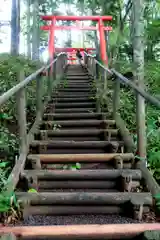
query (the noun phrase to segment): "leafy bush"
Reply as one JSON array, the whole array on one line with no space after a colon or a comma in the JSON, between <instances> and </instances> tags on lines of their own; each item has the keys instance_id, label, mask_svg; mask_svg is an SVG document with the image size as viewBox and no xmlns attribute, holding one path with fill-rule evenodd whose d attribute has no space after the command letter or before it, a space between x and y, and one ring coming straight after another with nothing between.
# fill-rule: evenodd
<instances>
[{"instance_id":1,"label":"leafy bush","mask_svg":"<svg viewBox=\"0 0 160 240\"><path fill-rule=\"evenodd\" d=\"M147 137L147 149L148 165L149 167L152 171L157 180L159 180L160 178L160 110L153 106L149 104L146 104L146 115ZM122 117L125 121L129 130L130 130L133 135L134 136L136 132L136 116L135 112L136 108L135 101L135 95L132 90L131 90L125 88L121 89L121 103L120 112ZM159 80L160 73L159 62L150 62L145 64L145 83L147 92L148 92L154 96L160 98L160 95L158 95L160 91L160 87ZM123 62L123 65L121 62L122 69L121 67L121 72L125 73L127 69L127 71L131 71L131 66L126 66Z\"/></svg>"},{"instance_id":2,"label":"leafy bush","mask_svg":"<svg viewBox=\"0 0 160 240\"><path fill-rule=\"evenodd\" d=\"M0 111L0 191L4 190L3 188L5 184L7 178L11 170L14 165L15 159L18 154L18 148L17 125L16 102L16 96L14 96L1 106ZM18 78L18 73L22 69L24 72L24 77L28 76L42 65L38 62L34 62L27 59L23 56L14 57L9 54L0 54L0 83L1 87L0 94L1 95L8 90L18 83L19 79ZM26 87L26 95L27 103L26 101L27 109L27 113L34 115L35 101L36 93L35 89L36 83L37 82L33 81ZM31 112L32 109L32 114Z\"/></svg>"}]
</instances>

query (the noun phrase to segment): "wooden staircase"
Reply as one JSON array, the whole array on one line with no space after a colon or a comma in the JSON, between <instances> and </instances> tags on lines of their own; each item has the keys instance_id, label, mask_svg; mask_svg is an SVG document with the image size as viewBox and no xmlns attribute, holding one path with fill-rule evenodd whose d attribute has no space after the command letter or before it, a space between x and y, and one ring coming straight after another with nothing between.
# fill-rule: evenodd
<instances>
[{"instance_id":1,"label":"wooden staircase","mask_svg":"<svg viewBox=\"0 0 160 240\"><path fill-rule=\"evenodd\" d=\"M143 214L149 211L152 204L152 196L143 181L141 170L136 168L133 152L127 152L124 141L116 124L110 113L102 113L96 111L96 90L92 85L93 80L85 68L80 65L73 66L69 65L66 70L64 83L59 86L53 94L52 99L48 104L43 117L43 121L30 147L30 152L27 159L25 169L22 176L21 183L17 187L17 196L24 204L24 215L57 215L90 214L109 214L126 215L135 219L142 220ZM32 188L36 189L37 193L27 191Z\"/></svg>"}]
</instances>

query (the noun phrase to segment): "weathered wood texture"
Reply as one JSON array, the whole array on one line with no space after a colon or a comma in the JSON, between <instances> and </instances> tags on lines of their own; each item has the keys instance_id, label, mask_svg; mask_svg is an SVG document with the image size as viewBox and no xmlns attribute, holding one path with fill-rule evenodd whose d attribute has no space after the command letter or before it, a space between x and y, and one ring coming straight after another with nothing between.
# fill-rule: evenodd
<instances>
[{"instance_id":1,"label":"weathered wood texture","mask_svg":"<svg viewBox=\"0 0 160 240\"><path fill-rule=\"evenodd\" d=\"M133 15L134 13L133 22L133 50L134 76L134 80L137 85L140 89L144 90L145 86L144 81L144 14L145 4L144 0L134 0L132 4L133 4ZM146 136L145 115L145 100L141 95L137 93L136 98L136 117L137 137L137 147L139 156L145 159L146 159Z\"/></svg>"},{"instance_id":2,"label":"weathered wood texture","mask_svg":"<svg viewBox=\"0 0 160 240\"><path fill-rule=\"evenodd\" d=\"M141 171L139 170L129 169L131 170L117 169L104 169L106 170L102 169L100 170L98 169L94 170L78 170L74 171L70 170L53 170L55 171L49 170L25 170L23 174L23 176L29 177L32 176L36 176L40 179L43 180L41 179L51 180L49 179L56 180L93 180L91 179L100 180L115 180L121 177L123 173L127 173L131 176L133 180L140 180L142 177Z\"/></svg>"},{"instance_id":3,"label":"weathered wood texture","mask_svg":"<svg viewBox=\"0 0 160 240\"><path fill-rule=\"evenodd\" d=\"M23 237L51 236L56 238L61 237L66 237L70 239L74 239L78 237L86 238L91 238L96 237L94 238L110 237L110 239L123 238L127 236L137 236L142 233L146 231L160 230L160 225L159 223L155 223L147 224L142 223L140 224L125 224L125 232L124 229L124 225L122 224L118 224L96 225L87 225L55 226L35 226L5 227L1 227L0 230L0 234L9 233L13 233L18 236L19 235Z\"/></svg>"},{"instance_id":4,"label":"weathered wood texture","mask_svg":"<svg viewBox=\"0 0 160 240\"><path fill-rule=\"evenodd\" d=\"M31 159L35 159L40 158L41 162L62 162L106 162L112 160L117 156L119 156L125 161L129 161L134 160L134 155L131 153L113 153L107 154L107 153L105 154L68 154L47 154L29 155L28 158Z\"/></svg>"},{"instance_id":5,"label":"weathered wood texture","mask_svg":"<svg viewBox=\"0 0 160 240\"><path fill-rule=\"evenodd\" d=\"M17 115L18 119L19 133L20 142L19 151L20 155L22 153L26 153L27 151L27 128L26 111L26 101L25 88L22 89L18 91L16 96L17 102ZM24 79L24 71L21 71L18 76L20 82L22 82Z\"/></svg>"},{"instance_id":6,"label":"weathered wood texture","mask_svg":"<svg viewBox=\"0 0 160 240\"><path fill-rule=\"evenodd\" d=\"M77 205L94 204L98 205L107 204L118 205L126 203L132 200L132 197L136 198L140 198L139 197L144 199L144 205L147 205L152 206L153 202L152 201L152 195L149 193L144 193L124 192L113 192L109 193L95 192L66 192L60 193L62 192L57 192L51 193L53 192L37 193L29 193L17 192L16 194L18 199L23 202L25 203L26 201L29 202L34 205L53 204L72 204Z\"/></svg>"}]
</instances>

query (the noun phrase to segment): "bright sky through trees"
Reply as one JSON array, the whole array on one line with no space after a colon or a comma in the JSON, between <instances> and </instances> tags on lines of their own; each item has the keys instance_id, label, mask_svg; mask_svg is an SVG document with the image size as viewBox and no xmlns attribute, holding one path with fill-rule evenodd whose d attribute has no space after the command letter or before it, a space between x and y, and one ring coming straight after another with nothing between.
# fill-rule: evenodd
<instances>
[{"instance_id":1,"label":"bright sky through trees","mask_svg":"<svg viewBox=\"0 0 160 240\"><path fill-rule=\"evenodd\" d=\"M0 43L0 52L9 52L10 50L10 41L11 33L9 25L4 27L1 27L0 32L0 39L2 39L2 43ZM1 1L0 10L0 21L10 21L11 17L11 0L0 0ZM67 39L67 32L65 31L56 31L56 36L58 40L57 43L57 47L63 47L64 43ZM74 31L76 30L72 31L72 37L73 45L79 45L80 43L82 32L80 31ZM20 53L24 53L26 50L26 40L22 33L21 32L20 41ZM58 10L63 13L62 14L66 15L66 9L64 4L61 4ZM25 9L26 11L25 6L23 3L23 1L21 1L21 17L23 16ZM72 6L72 10L75 14L76 10L75 6ZM85 25L87 24L88 26L88 23L85 23ZM45 53L44 53L45 55L47 54Z\"/></svg>"}]
</instances>

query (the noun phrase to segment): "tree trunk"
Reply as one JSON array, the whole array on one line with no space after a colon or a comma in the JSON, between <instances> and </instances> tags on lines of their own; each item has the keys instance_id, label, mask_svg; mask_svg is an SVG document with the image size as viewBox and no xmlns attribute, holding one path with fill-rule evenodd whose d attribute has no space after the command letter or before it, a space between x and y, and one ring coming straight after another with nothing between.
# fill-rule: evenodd
<instances>
[{"instance_id":1,"label":"tree trunk","mask_svg":"<svg viewBox=\"0 0 160 240\"><path fill-rule=\"evenodd\" d=\"M11 54L13 55L17 55L19 52L19 44L20 28L20 1L18 0L12 0L12 4L11 21Z\"/></svg>"},{"instance_id":2,"label":"tree trunk","mask_svg":"<svg viewBox=\"0 0 160 240\"><path fill-rule=\"evenodd\" d=\"M30 32L31 34L30 27L30 20L31 16L30 11L30 3L31 5L30 0L27 0L27 57L30 58L31 58L31 36Z\"/></svg>"},{"instance_id":3,"label":"tree trunk","mask_svg":"<svg viewBox=\"0 0 160 240\"><path fill-rule=\"evenodd\" d=\"M112 68L117 66L116 62L118 55L121 43L120 45L120 39L119 37L120 35L123 36L124 25L127 18L129 14L132 7L132 0L128 0L127 4L126 5L125 13L123 19L122 16L121 11L122 11L120 7L119 10L119 17L117 22L118 28L118 32L115 46L114 47L112 50L112 56L111 60L109 64ZM119 2L119 7L120 5L120 0Z\"/></svg>"},{"instance_id":4,"label":"tree trunk","mask_svg":"<svg viewBox=\"0 0 160 240\"><path fill-rule=\"evenodd\" d=\"M68 47L72 47L72 41L71 30L70 30L68 31L67 32L67 41ZM70 6L71 2L70 4L70 0L68 0L66 8L67 8L67 15L71 15L71 11ZM67 21L67 26L71 26L71 22L69 21Z\"/></svg>"},{"instance_id":5,"label":"tree trunk","mask_svg":"<svg viewBox=\"0 0 160 240\"><path fill-rule=\"evenodd\" d=\"M39 2L38 0L34 0L33 7L33 28L32 43L32 59L34 60L38 60L39 58L39 21L38 17L39 11Z\"/></svg>"},{"instance_id":6,"label":"tree trunk","mask_svg":"<svg viewBox=\"0 0 160 240\"><path fill-rule=\"evenodd\" d=\"M133 11L134 15L133 20L133 48L134 70L134 79L137 84L140 88L144 89L144 0L134 0L132 1L133 7ZM137 143L138 153L140 157L146 159L146 138L145 127L146 129L145 122L145 102L144 98L137 94L136 98L137 104L136 108L137 110L136 114L137 122L137 138L138 136Z\"/></svg>"}]
</instances>

